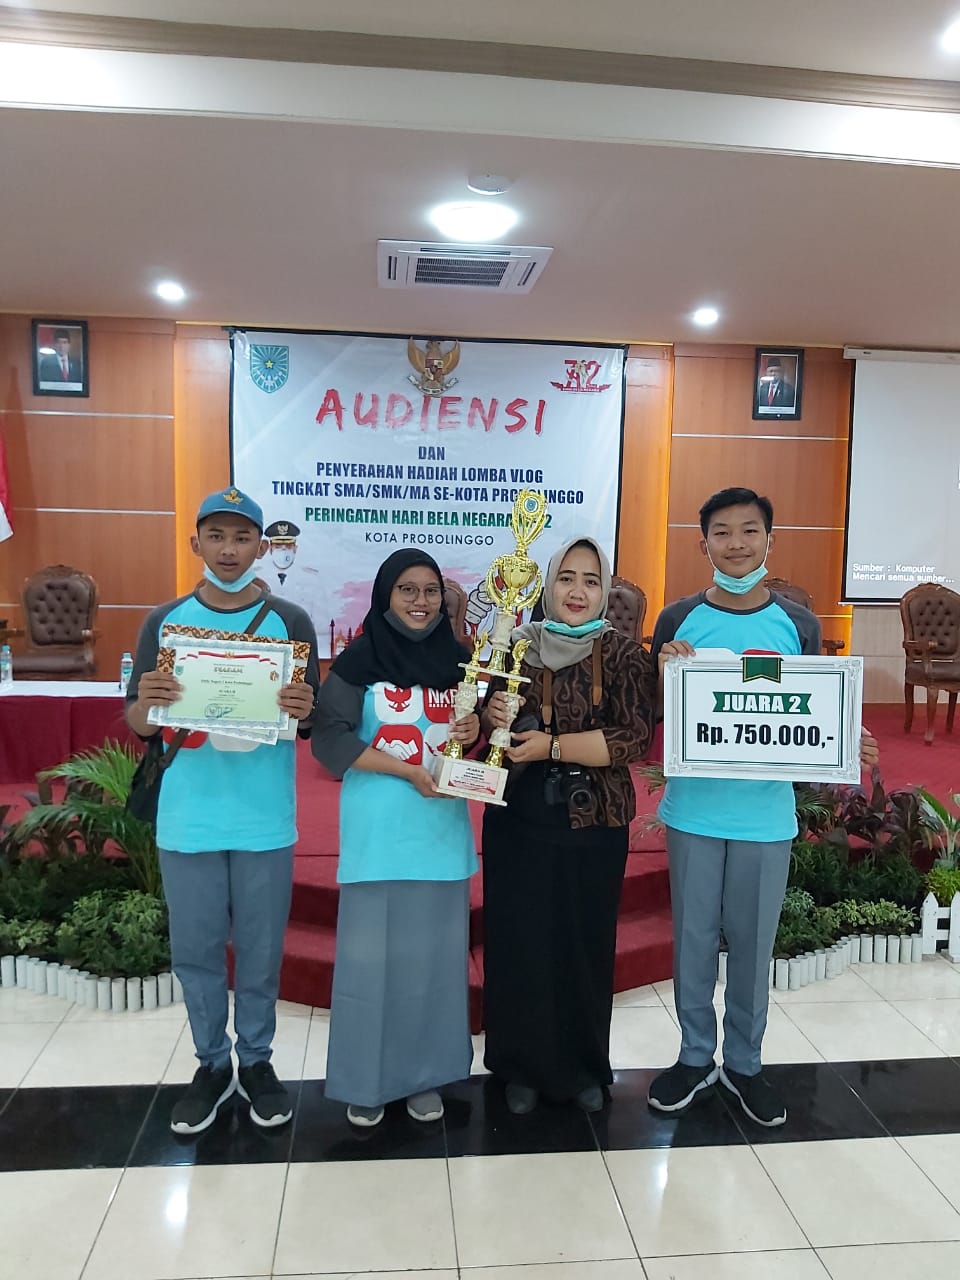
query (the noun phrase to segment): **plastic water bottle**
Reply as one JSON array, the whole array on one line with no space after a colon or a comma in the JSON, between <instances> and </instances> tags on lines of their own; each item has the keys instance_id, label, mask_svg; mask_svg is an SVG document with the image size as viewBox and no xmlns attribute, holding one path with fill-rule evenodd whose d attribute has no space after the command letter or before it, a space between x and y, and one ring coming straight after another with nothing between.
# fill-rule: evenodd
<instances>
[{"instance_id":1,"label":"plastic water bottle","mask_svg":"<svg viewBox=\"0 0 960 1280\"><path fill-rule=\"evenodd\" d=\"M130 652L126 651L122 655L120 665L120 674L119 687L122 693L126 693L133 671L133 659Z\"/></svg>"},{"instance_id":2,"label":"plastic water bottle","mask_svg":"<svg viewBox=\"0 0 960 1280\"><path fill-rule=\"evenodd\" d=\"M4 644L0 650L0 688L10 688L13 684L13 668L11 648L8 644Z\"/></svg>"}]
</instances>

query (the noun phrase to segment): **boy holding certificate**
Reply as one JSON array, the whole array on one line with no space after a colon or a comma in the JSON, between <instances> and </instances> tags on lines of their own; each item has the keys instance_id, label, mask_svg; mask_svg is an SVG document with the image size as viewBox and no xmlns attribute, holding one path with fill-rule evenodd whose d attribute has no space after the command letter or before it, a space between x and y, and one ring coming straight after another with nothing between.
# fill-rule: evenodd
<instances>
[{"instance_id":1,"label":"boy holding certificate","mask_svg":"<svg viewBox=\"0 0 960 1280\"><path fill-rule=\"evenodd\" d=\"M761 1046L767 1018L770 961L788 876L792 842L798 830L791 782L694 777L668 778L659 814L666 826L673 915L676 1007L682 1035L679 1061L651 1082L648 1105L666 1113L682 1113L719 1079L752 1120L767 1127L785 1123L785 1103L761 1070ZM661 672L668 657L693 654L697 648L722 648L737 654L756 651L786 655L819 655L822 646L819 620L809 611L764 586L767 556L774 543L772 503L748 488L728 488L710 497L700 510L701 551L713 567L713 586L665 607L657 622L651 649ZM716 1066L717 1028L713 1003L721 928L729 946L723 1030L723 1063ZM874 738L861 737L861 762L869 767L879 759Z\"/></svg>"},{"instance_id":2,"label":"boy holding certificate","mask_svg":"<svg viewBox=\"0 0 960 1280\"><path fill-rule=\"evenodd\" d=\"M269 744L213 731L191 731L181 742L164 773L157 814L157 841L169 918L173 968L181 982L199 1066L189 1087L173 1108L170 1127L179 1134L196 1134L213 1124L220 1106L236 1089L249 1102L251 1119L263 1128L283 1124L293 1115L290 1099L270 1063L284 934L290 907L295 839L295 739L291 737ZM254 562L264 551L262 508L248 496L233 488L209 495L200 506L192 549L204 562L204 579L192 593L156 607L143 623L126 698L127 721L142 739L162 731L169 752L176 730L158 727L148 716L152 708L172 708L184 687L158 658L167 626L308 643L305 681L285 683L276 694L277 705L307 734L319 685L314 627L302 608L269 594L256 584ZM229 1037L226 947L229 939L235 952L235 1030L239 1071L235 1079Z\"/></svg>"}]
</instances>

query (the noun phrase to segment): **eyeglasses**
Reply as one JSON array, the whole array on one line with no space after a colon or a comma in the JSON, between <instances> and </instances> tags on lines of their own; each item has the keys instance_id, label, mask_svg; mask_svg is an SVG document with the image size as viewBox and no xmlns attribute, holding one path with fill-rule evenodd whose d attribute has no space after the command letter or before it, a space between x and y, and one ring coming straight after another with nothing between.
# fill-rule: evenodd
<instances>
[{"instance_id":1,"label":"eyeglasses","mask_svg":"<svg viewBox=\"0 0 960 1280\"><path fill-rule=\"evenodd\" d=\"M404 601L413 602L417 600L421 592L428 603L439 603L442 598L442 588L438 585L429 585L422 589L414 584L397 584L396 589Z\"/></svg>"}]
</instances>

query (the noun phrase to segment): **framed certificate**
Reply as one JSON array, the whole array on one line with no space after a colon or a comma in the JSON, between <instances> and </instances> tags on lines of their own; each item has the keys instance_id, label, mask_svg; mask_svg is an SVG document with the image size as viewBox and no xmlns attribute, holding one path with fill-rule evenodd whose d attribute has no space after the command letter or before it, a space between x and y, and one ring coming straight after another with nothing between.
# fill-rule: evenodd
<instances>
[{"instance_id":1,"label":"framed certificate","mask_svg":"<svg viewBox=\"0 0 960 1280\"><path fill-rule=\"evenodd\" d=\"M170 671L182 685L182 696L171 706L152 707L147 717L152 723L190 729L272 745L288 732L291 717L278 704L279 689L301 676L305 666L295 665L303 655L295 654L297 645L287 640L234 635L197 635L171 627L163 632L157 668Z\"/></svg>"},{"instance_id":2,"label":"framed certificate","mask_svg":"<svg viewBox=\"0 0 960 1280\"><path fill-rule=\"evenodd\" d=\"M859 782L863 662L862 657L785 657L763 654L734 655L726 650L701 651L692 658L671 657L664 666L664 772L667 777L747 778L807 782Z\"/></svg>"}]
</instances>

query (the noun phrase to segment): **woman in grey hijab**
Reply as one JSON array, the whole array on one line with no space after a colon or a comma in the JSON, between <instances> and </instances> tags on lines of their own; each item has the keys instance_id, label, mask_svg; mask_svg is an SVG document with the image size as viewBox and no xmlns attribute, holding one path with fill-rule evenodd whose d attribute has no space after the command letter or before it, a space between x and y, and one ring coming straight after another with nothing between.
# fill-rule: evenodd
<instances>
[{"instance_id":1,"label":"woman in grey hijab","mask_svg":"<svg viewBox=\"0 0 960 1280\"><path fill-rule=\"evenodd\" d=\"M574 1100L587 1111L600 1110L611 1076L609 1049L617 911L636 799L628 765L645 754L653 733L656 682L649 654L605 620L611 576L606 554L592 538L579 538L562 547L549 562L543 596L544 620L516 628L513 639L529 641L520 672L530 678L514 729L506 808L486 808L483 833L486 1067L505 1082L508 1108L517 1115L531 1111L542 1095L556 1101ZM489 690L482 719L486 731L510 723L502 680Z\"/></svg>"}]
</instances>

